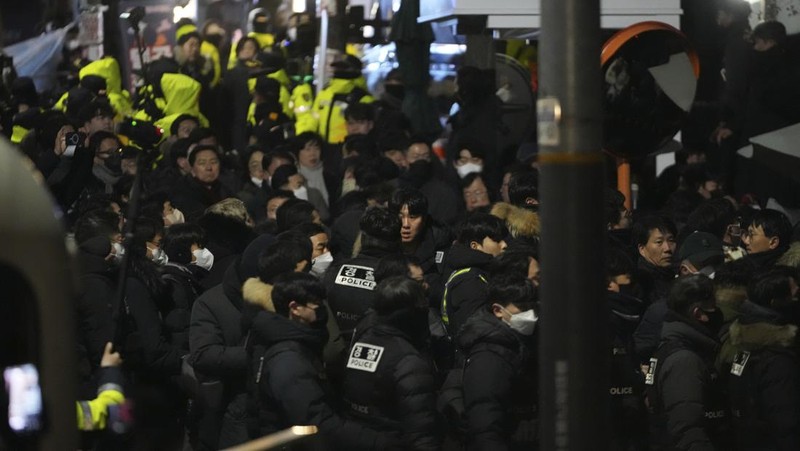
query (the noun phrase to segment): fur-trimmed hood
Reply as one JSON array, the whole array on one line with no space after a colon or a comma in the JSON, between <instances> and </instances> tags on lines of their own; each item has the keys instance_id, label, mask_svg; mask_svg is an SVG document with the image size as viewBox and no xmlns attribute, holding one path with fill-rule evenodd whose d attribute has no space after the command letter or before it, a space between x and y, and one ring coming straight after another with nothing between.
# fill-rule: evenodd
<instances>
[{"instance_id":1,"label":"fur-trimmed hood","mask_svg":"<svg viewBox=\"0 0 800 451\"><path fill-rule=\"evenodd\" d=\"M777 265L788 266L796 268L800 268L800 241L791 243L789 248L780 258L777 263Z\"/></svg>"},{"instance_id":2,"label":"fur-trimmed hood","mask_svg":"<svg viewBox=\"0 0 800 451\"><path fill-rule=\"evenodd\" d=\"M538 213L507 203L501 202L497 202L492 208L490 213L495 216L505 221L511 235L515 238L538 238L540 234L540 222Z\"/></svg>"},{"instance_id":3,"label":"fur-trimmed hood","mask_svg":"<svg viewBox=\"0 0 800 451\"><path fill-rule=\"evenodd\" d=\"M747 299L746 287L730 286L724 286L716 289L715 294L717 306L723 313L725 321L728 322L736 318L740 315L740 309L742 305Z\"/></svg>"},{"instance_id":4,"label":"fur-trimmed hood","mask_svg":"<svg viewBox=\"0 0 800 451\"><path fill-rule=\"evenodd\" d=\"M271 312L275 312L275 310L271 295L273 287L272 285L264 283L257 277L247 279L242 288L242 293L245 303L251 304L262 308Z\"/></svg>"},{"instance_id":5,"label":"fur-trimmed hood","mask_svg":"<svg viewBox=\"0 0 800 451\"><path fill-rule=\"evenodd\" d=\"M772 347L789 348L795 346L798 327L794 325L781 325L764 322L760 322L748 324L742 324L738 319L730 326L730 344L740 350L755 350L763 348Z\"/></svg>"}]
</instances>

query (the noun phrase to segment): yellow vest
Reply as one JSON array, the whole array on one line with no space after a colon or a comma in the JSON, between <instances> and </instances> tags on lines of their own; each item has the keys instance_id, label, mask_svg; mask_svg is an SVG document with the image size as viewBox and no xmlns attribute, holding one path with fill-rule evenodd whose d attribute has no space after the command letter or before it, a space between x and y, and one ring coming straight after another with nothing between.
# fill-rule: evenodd
<instances>
[{"instance_id":1,"label":"yellow vest","mask_svg":"<svg viewBox=\"0 0 800 451\"><path fill-rule=\"evenodd\" d=\"M295 128L298 134L308 131L316 132L321 135L326 142L332 144L338 144L344 141L347 135L346 124L344 113L348 105L344 98L357 88L365 90L366 94L357 101L361 103L372 103L375 99L364 89L365 83L362 77L354 79L344 79L336 78L332 79L328 87L323 90L315 100L309 117L304 117L302 122L299 117Z\"/></svg>"}]
</instances>

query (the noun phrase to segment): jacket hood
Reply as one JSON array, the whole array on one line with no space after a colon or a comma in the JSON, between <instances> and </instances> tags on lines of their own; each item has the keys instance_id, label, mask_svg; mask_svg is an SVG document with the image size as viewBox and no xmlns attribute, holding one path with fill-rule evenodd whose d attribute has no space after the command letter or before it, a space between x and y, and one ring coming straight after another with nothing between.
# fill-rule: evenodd
<instances>
[{"instance_id":1,"label":"jacket hood","mask_svg":"<svg viewBox=\"0 0 800 451\"><path fill-rule=\"evenodd\" d=\"M720 287L715 290L715 295L717 302L717 307L722 311L725 322L729 322L739 316L742 305L747 299L746 287L732 286L727 286L723 287Z\"/></svg>"},{"instance_id":2,"label":"jacket hood","mask_svg":"<svg viewBox=\"0 0 800 451\"><path fill-rule=\"evenodd\" d=\"M538 213L503 202L499 202L494 205L491 210L491 214L505 221L511 235L515 238L538 238L540 234L540 222Z\"/></svg>"},{"instance_id":3,"label":"jacket hood","mask_svg":"<svg viewBox=\"0 0 800 451\"><path fill-rule=\"evenodd\" d=\"M702 325L692 323L672 311L668 311L663 324L661 336L661 343L673 341L680 341L686 344L690 348L701 354L707 358L713 358L716 352L719 347L719 343L716 338L712 336L710 332L704 329Z\"/></svg>"},{"instance_id":4,"label":"jacket hood","mask_svg":"<svg viewBox=\"0 0 800 451\"><path fill-rule=\"evenodd\" d=\"M349 92L359 86L356 79L332 78L330 82L329 87L333 92Z\"/></svg>"},{"instance_id":5,"label":"jacket hood","mask_svg":"<svg viewBox=\"0 0 800 451\"><path fill-rule=\"evenodd\" d=\"M755 350L770 347L788 348L792 347L796 344L796 340L798 327L794 325L781 325L768 322L760 322L748 324L744 324L737 319L730 327L729 336L730 343L737 348L741 350Z\"/></svg>"},{"instance_id":6,"label":"jacket hood","mask_svg":"<svg viewBox=\"0 0 800 451\"><path fill-rule=\"evenodd\" d=\"M795 268L800 268L800 241L792 243L787 251L778 259L777 263L778 265L794 267Z\"/></svg>"},{"instance_id":7,"label":"jacket hood","mask_svg":"<svg viewBox=\"0 0 800 451\"><path fill-rule=\"evenodd\" d=\"M287 88L291 87L291 81L285 69L280 69L276 71L269 74L268 75L269 78L272 78L279 82L282 86Z\"/></svg>"},{"instance_id":8,"label":"jacket hood","mask_svg":"<svg viewBox=\"0 0 800 451\"><path fill-rule=\"evenodd\" d=\"M189 114L200 118L199 102L199 98L201 90L201 84L190 77L182 74L166 73L161 80L161 87L166 101L166 105L164 109L164 116L175 114Z\"/></svg>"},{"instance_id":9,"label":"jacket hood","mask_svg":"<svg viewBox=\"0 0 800 451\"><path fill-rule=\"evenodd\" d=\"M483 252L471 248L461 243L455 243L445 257L443 262L444 270L443 274L447 278L454 270L470 267L474 267L482 269L486 269L493 260L492 256Z\"/></svg>"},{"instance_id":10,"label":"jacket hood","mask_svg":"<svg viewBox=\"0 0 800 451\"><path fill-rule=\"evenodd\" d=\"M271 296L273 286L262 282L258 277L248 278L242 287L242 296L245 303L258 306L270 312L275 312L275 310Z\"/></svg>"},{"instance_id":11,"label":"jacket hood","mask_svg":"<svg viewBox=\"0 0 800 451\"><path fill-rule=\"evenodd\" d=\"M465 351L468 356L471 349L480 344L491 344L498 345L511 350L519 352L523 350L524 346L513 330L505 323L483 308L470 317L459 332L457 339L459 347Z\"/></svg>"},{"instance_id":12,"label":"jacket hood","mask_svg":"<svg viewBox=\"0 0 800 451\"><path fill-rule=\"evenodd\" d=\"M296 341L311 347L315 352L320 353L327 341L328 335L326 328L314 328L288 319L273 312L265 311L259 311L255 316L251 326L251 330L259 340L264 342L268 346L285 341Z\"/></svg>"},{"instance_id":13,"label":"jacket hood","mask_svg":"<svg viewBox=\"0 0 800 451\"><path fill-rule=\"evenodd\" d=\"M88 64L80 70L79 77L82 78L87 75L95 75L103 77L106 81L106 88L109 93L122 93L120 69L118 62L113 57L106 57Z\"/></svg>"}]
</instances>

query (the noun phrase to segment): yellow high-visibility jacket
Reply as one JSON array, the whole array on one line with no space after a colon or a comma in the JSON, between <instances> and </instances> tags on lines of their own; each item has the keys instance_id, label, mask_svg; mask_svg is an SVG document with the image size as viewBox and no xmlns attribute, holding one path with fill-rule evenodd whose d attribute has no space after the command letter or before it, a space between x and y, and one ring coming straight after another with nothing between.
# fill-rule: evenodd
<instances>
[{"instance_id":1,"label":"yellow high-visibility jacket","mask_svg":"<svg viewBox=\"0 0 800 451\"><path fill-rule=\"evenodd\" d=\"M319 95L315 100L310 114L297 119L296 130L298 134L309 131L316 132L321 135L327 143L336 144L343 142L347 134L344 113L348 105L348 97L357 88L364 93L357 101L361 103L371 103L375 100L365 89L366 83L362 76L355 79L349 79L333 78L328 86Z\"/></svg>"}]
</instances>

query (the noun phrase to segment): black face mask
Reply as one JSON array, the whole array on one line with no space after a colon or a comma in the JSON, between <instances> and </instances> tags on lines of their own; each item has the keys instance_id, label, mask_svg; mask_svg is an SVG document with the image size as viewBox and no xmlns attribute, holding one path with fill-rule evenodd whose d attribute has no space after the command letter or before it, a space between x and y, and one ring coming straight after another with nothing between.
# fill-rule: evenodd
<instances>
[{"instance_id":1,"label":"black face mask","mask_svg":"<svg viewBox=\"0 0 800 451\"><path fill-rule=\"evenodd\" d=\"M318 329L323 329L327 327L328 316L328 310L326 305L323 302L315 311L316 319L312 324L311 322L311 327Z\"/></svg>"},{"instance_id":2,"label":"black face mask","mask_svg":"<svg viewBox=\"0 0 800 451\"><path fill-rule=\"evenodd\" d=\"M718 309L712 312L704 311L705 315L709 318L708 322L703 323L705 326L713 336L717 336L724 322L724 317L721 311Z\"/></svg>"},{"instance_id":3,"label":"black face mask","mask_svg":"<svg viewBox=\"0 0 800 451\"><path fill-rule=\"evenodd\" d=\"M210 43L219 49L221 46L223 40L223 36L219 34L213 33L205 36L204 40Z\"/></svg>"},{"instance_id":4,"label":"black face mask","mask_svg":"<svg viewBox=\"0 0 800 451\"><path fill-rule=\"evenodd\" d=\"M398 99L402 100L405 95L405 86L398 84L386 84L385 87L385 91L390 95Z\"/></svg>"}]
</instances>

